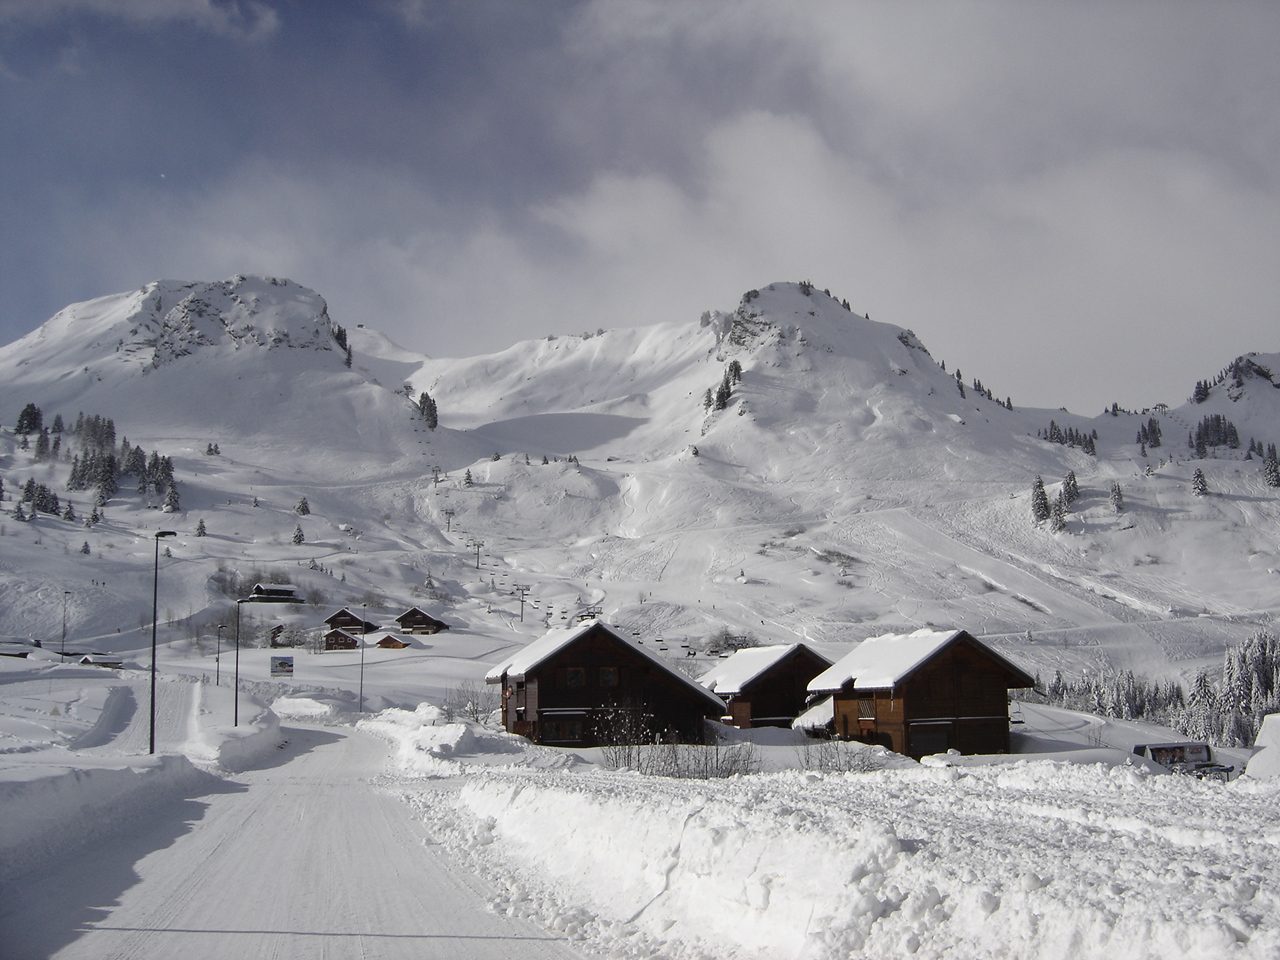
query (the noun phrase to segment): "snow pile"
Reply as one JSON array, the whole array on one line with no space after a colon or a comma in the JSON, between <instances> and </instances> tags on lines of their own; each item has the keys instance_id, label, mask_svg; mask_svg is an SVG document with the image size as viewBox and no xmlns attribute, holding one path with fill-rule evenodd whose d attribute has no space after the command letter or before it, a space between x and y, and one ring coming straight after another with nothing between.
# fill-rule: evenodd
<instances>
[{"instance_id":1,"label":"snow pile","mask_svg":"<svg viewBox=\"0 0 1280 960\"><path fill-rule=\"evenodd\" d=\"M279 697L271 705L272 710L281 720L295 720L309 722L322 722L333 717L336 712L333 703L325 703L310 697Z\"/></svg>"},{"instance_id":2,"label":"snow pile","mask_svg":"<svg viewBox=\"0 0 1280 960\"><path fill-rule=\"evenodd\" d=\"M434 802L417 804L451 846L505 889L498 909L539 917L551 927L623 955L862 957L903 956L973 958L1038 956L1067 958L1274 957L1280 948L1280 868L1275 864L1277 791L1201 783L1190 778L1154 777L1130 768L1083 767L1039 762L1000 768L895 770L869 774L780 774L715 782L664 781L623 774L590 773L567 777L529 771L476 773L462 788L456 804L474 819L468 828Z\"/></svg>"},{"instance_id":3,"label":"snow pile","mask_svg":"<svg viewBox=\"0 0 1280 960\"><path fill-rule=\"evenodd\" d=\"M1255 742L1258 752L1250 758L1245 771L1249 777L1263 779L1280 779L1280 714L1269 714L1264 719Z\"/></svg>"},{"instance_id":4,"label":"snow pile","mask_svg":"<svg viewBox=\"0 0 1280 960\"><path fill-rule=\"evenodd\" d=\"M210 778L183 756L162 756L94 763L82 755L63 753L63 765L52 769L42 765L23 770L7 769L0 778L0 863L0 881L7 880L30 869L86 845L103 836L129 829L151 807L179 797L195 795L206 789Z\"/></svg>"}]
</instances>

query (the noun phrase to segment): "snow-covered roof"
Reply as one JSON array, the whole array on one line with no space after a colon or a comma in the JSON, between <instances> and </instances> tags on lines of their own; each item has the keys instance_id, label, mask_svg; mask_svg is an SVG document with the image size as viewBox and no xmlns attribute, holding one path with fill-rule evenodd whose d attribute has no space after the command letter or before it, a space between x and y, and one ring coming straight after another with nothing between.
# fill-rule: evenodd
<instances>
[{"instance_id":1,"label":"snow-covered roof","mask_svg":"<svg viewBox=\"0 0 1280 960\"><path fill-rule=\"evenodd\" d=\"M853 680L855 690L883 689L893 687L923 663L963 634L963 630L937 631L922 629L909 634L885 634L867 639L810 682L808 689L811 693L836 692ZM1022 671L989 648L984 647L990 655L1018 673Z\"/></svg>"},{"instance_id":2,"label":"snow-covered roof","mask_svg":"<svg viewBox=\"0 0 1280 960\"><path fill-rule=\"evenodd\" d=\"M507 660L499 663L489 670L485 676L486 682L494 683L501 682L504 676L514 680L523 680L529 672L580 638L596 626L601 627L616 639L655 664L695 692L700 697L714 704L718 711L723 706L719 698L672 667L668 661L640 644L624 636L609 624L599 619L592 619L570 628L556 628L524 647Z\"/></svg>"},{"instance_id":3,"label":"snow-covered roof","mask_svg":"<svg viewBox=\"0 0 1280 960\"><path fill-rule=\"evenodd\" d=\"M793 644L772 645L740 649L727 659L719 663L698 679L698 683L720 696L732 696L740 694L744 687L778 663L793 651L805 645L798 643Z\"/></svg>"}]
</instances>

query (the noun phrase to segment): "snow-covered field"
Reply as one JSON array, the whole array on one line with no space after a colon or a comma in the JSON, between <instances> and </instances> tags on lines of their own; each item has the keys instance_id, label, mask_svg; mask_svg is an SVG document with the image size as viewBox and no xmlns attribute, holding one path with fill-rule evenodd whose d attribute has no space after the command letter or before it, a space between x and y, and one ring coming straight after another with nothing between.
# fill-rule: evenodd
<instances>
[{"instance_id":1,"label":"snow-covered field","mask_svg":"<svg viewBox=\"0 0 1280 960\"><path fill-rule=\"evenodd\" d=\"M8 956L420 954L450 935L452 956L532 950L619 956L1276 957L1277 781L1198 782L1125 763L1132 743L1177 739L1173 731L1025 705L1013 763L827 758L780 732L752 736L759 772L722 781L675 780L604 770L598 753L543 750L437 712L475 692L489 667L588 608L638 635L693 675L711 668L704 641L721 629L777 644L804 641L834 660L864 638L889 631L965 628L1043 678L1126 671L1185 683L1279 613L1280 499L1240 448L1189 461L1186 436L1206 413L1229 416L1245 441L1274 442L1280 394L1262 375L1215 385L1207 401L1097 417L1006 407L944 369L910 333L851 314L822 294L779 283L726 314L516 345L498 355L460 360L418 356L347 320L353 363L346 367L322 300L292 283L240 278L220 285L163 284L73 307L0 354L0 638L32 656L0 659L0 876L13 893L0 910L0 942ZM61 457L40 459L11 425L28 402L73 424L79 413L114 417L117 438L172 458L182 503L173 511L127 476L86 528L96 491L66 489L79 438L66 431ZM262 638L274 626L311 633L344 604L380 623L417 604L452 627L405 650L294 651L294 676L273 679ZM1069 469L1082 487L1061 534L1029 522L1030 480L1042 474L1052 496ZM237 606L231 580L288 579L309 602L294 607ZM11 517L28 479L72 501L78 519ZM158 612L157 758L147 757L153 588ZM1050 422L1097 434L1098 457L1036 437ZM723 411L703 407L734 359L744 370ZM442 872L471 894L464 904L419 886ZM119 654L123 670L83 666L57 652ZM441 424L431 431L411 402L424 390L437 400ZM1140 450L1133 436L1155 416L1165 445ZM453 928L401 922L434 911L466 916ZM233 725L234 634L241 634L239 726ZM1193 469L1206 472L1209 496L1189 489ZM1121 513L1107 499L1113 480L1124 486Z\"/></svg>"}]
</instances>

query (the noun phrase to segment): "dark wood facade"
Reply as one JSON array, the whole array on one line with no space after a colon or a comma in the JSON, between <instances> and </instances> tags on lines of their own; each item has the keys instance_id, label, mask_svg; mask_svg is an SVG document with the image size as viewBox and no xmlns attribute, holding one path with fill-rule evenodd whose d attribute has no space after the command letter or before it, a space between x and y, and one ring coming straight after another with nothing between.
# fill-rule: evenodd
<instances>
[{"instance_id":1,"label":"dark wood facade","mask_svg":"<svg viewBox=\"0 0 1280 960\"><path fill-rule=\"evenodd\" d=\"M353 650L358 648L359 642L357 637L340 628L336 628L325 633L323 637L323 649L327 651L336 650Z\"/></svg>"},{"instance_id":2,"label":"dark wood facade","mask_svg":"<svg viewBox=\"0 0 1280 960\"><path fill-rule=\"evenodd\" d=\"M741 729L757 727L788 727L803 710L808 696L807 685L821 672L831 666L831 662L802 644L795 644L792 648L762 672L744 683L739 691L720 695L726 706L727 722Z\"/></svg>"},{"instance_id":3,"label":"dark wood facade","mask_svg":"<svg viewBox=\"0 0 1280 960\"><path fill-rule=\"evenodd\" d=\"M333 629L345 630L350 633L357 634L379 631L379 625L365 620L360 616L355 614L348 608L342 608L324 620L325 624Z\"/></svg>"},{"instance_id":4,"label":"dark wood facade","mask_svg":"<svg viewBox=\"0 0 1280 960\"><path fill-rule=\"evenodd\" d=\"M704 738L704 719L718 717L722 708L719 699L635 646L598 620L578 630L570 641L524 667L522 675L513 676L505 669L488 680L502 685L502 713L505 729L543 744L584 747L613 742L644 742L657 737L700 743Z\"/></svg>"},{"instance_id":5,"label":"dark wood facade","mask_svg":"<svg viewBox=\"0 0 1280 960\"><path fill-rule=\"evenodd\" d=\"M915 758L954 749L963 754L992 754L1009 752L1008 690L1033 686L1035 680L964 631L959 633L891 686L869 689L859 685L856 676L834 694L834 730L837 737L882 745L892 750Z\"/></svg>"},{"instance_id":6,"label":"dark wood facade","mask_svg":"<svg viewBox=\"0 0 1280 960\"><path fill-rule=\"evenodd\" d=\"M432 635L449 629L447 624L431 616L417 607L413 607L394 619L403 633Z\"/></svg>"}]
</instances>

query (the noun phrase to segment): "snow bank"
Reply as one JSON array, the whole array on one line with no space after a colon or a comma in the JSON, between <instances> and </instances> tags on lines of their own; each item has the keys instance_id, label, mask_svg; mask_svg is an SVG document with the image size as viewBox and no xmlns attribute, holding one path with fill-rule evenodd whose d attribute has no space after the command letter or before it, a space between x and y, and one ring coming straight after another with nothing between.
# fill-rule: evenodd
<instances>
[{"instance_id":1,"label":"snow bank","mask_svg":"<svg viewBox=\"0 0 1280 960\"><path fill-rule=\"evenodd\" d=\"M673 781L597 771L569 777L534 771L475 771L455 797L464 819L436 800L418 805L442 838L504 889L497 908L537 918L571 937L590 939L616 955L690 957L873 957L913 955L961 960L996 957L1090 958L1275 957L1280 949L1280 870L1273 856L1280 836L1274 817L1279 791L1147 775L1138 769L1035 763L996 768L921 768L865 774L791 773L717 781Z\"/></svg>"},{"instance_id":2,"label":"snow bank","mask_svg":"<svg viewBox=\"0 0 1280 960\"><path fill-rule=\"evenodd\" d=\"M68 763L52 770L43 766L30 770L25 778L10 770L0 784L0 881L6 881L33 867L74 850L117 829L128 829L144 811L174 798L193 795L206 788L210 776L197 769L186 757L167 755L87 767L85 758L67 753Z\"/></svg>"},{"instance_id":3,"label":"snow bank","mask_svg":"<svg viewBox=\"0 0 1280 960\"><path fill-rule=\"evenodd\" d=\"M1249 759L1245 772L1249 778L1270 779L1280 779L1280 714L1270 714L1265 717L1255 740L1255 746L1259 750Z\"/></svg>"}]
</instances>

